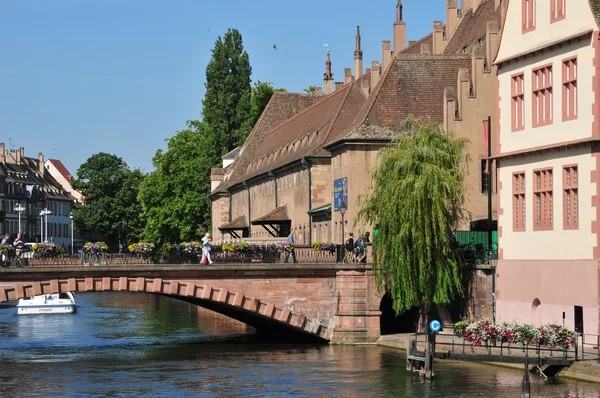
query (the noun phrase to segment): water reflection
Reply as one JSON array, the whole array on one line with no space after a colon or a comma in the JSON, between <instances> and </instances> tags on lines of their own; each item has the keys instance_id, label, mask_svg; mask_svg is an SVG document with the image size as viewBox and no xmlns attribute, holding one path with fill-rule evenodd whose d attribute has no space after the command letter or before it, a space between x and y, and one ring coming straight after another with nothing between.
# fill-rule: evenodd
<instances>
[{"instance_id":1,"label":"water reflection","mask_svg":"<svg viewBox=\"0 0 600 398\"><path fill-rule=\"evenodd\" d=\"M77 295L78 309L76 314L28 316L16 316L16 308L0 308L0 396L20 397L25 396L162 396L185 397L210 396L278 396L297 395L305 397L337 396L346 397L509 397L520 396L521 372L461 362L443 362L437 365L437 378L433 381L426 381L405 370L404 352L379 347L272 344L256 341L245 325L211 312L167 297L127 293L91 293ZM532 391L534 396L549 397L600 397L598 385L563 381L554 386L533 377Z\"/></svg>"}]
</instances>

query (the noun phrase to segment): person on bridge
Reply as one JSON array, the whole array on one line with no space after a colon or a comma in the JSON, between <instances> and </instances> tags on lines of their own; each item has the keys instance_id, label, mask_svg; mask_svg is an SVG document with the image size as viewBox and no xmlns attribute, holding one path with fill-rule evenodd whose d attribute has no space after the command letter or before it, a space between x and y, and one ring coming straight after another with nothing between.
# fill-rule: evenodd
<instances>
[{"instance_id":1,"label":"person on bridge","mask_svg":"<svg viewBox=\"0 0 600 398\"><path fill-rule=\"evenodd\" d=\"M207 260L209 264L210 265L214 264L210 257L210 244L211 238L210 233L206 233L205 237L203 238L202 239L202 255L201 264L206 265Z\"/></svg>"},{"instance_id":2,"label":"person on bridge","mask_svg":"<svg viewBox=\"0 0 600 398\"><path fill-rule=\"evenodd\" d=\"M297 262L296 257L294 245L294 242L293 229L288 236L287 240L289 245L288 246L285 251L285 254L284 263L288 263L289 257L291 253L292 258L292 262L295 263Z\"/></svg>"}]
</instances>

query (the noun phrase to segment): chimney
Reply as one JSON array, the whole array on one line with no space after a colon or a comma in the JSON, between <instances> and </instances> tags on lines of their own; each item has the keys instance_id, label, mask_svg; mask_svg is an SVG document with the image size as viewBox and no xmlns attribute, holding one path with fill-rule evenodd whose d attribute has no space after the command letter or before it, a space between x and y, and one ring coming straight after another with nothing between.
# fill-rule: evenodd
<instances>
[{"instance_id":1,"label":"chimney","mask_svg":"<svg viewBox=\"0 0 600 398\"><path fill-rule=\"evenodd\" d=\"M422 43L421 46L421 54L431 54L431 45L430 47L429 43Z\"/></svg>"},{"instance_id":2,"label":"chimney","mask_svg":"<svg viewBox=\"0 0 600 398\"><path fill-rule=\"evenodd\" d=\"M44 167L44 157L42 152L39 152L38 155L38 170L41 176L43 177L45 168Z\"/></svg>"},{"instance_id":3,"label":"chimney","mask_svg":"<svg viewBox=\"0 0 600 398\"><path fill-rule=\"evenodd\" d=\"M451 37L460 19L458 15L457 0L446 0L446 36L445 40L450 40Z\"/></svg>"},{"instance_id":4,"label":"chimney","mask_svg":"<svg viewBox=\"0 0 600 398\"><path fill-rule=\"evenodd\" d=\"M0 143L0 162L5 163L3 162L7 162L6 161L5 144L4 143Z\"/></svg>"},{"instance_id":5,"label":"chimney","mask_svg":"<svg viewBox=\"0 0 600 398\"><path fill-rule=\"evenodd\" d=\"M472 49L472 64L471 68L472 82L472 89L473 95L477 95L483 76L485 68L485 61L484 50L479 44L475 44Z\"/></svg>"},{"instance_id":6,"label":"chimney","mask_svg":"<svg viewBox=\"0 0 600 398\"><path fill-rule=\"evenodd\" d=\"M340 89L344 86L344 83L342 82L335 82L335 89L336 91Z\"/></svg>"},{"instance_id":7,"label":"chimney","mask_svg":"<svg viewBox=\"0 0 600 398\"><path fill-rule=\"evenodd\" d=\"M396 21L394 24L394 54L398 54L406 48L406 24L403 20L402 11L403 8L401 0L398 0L396 11Z\"/></svg>"},{"instance_id":8,"label":"chimney","mask_svg":"<svg viewBox=\"0 0 600 398\"><path fill-rule=\"evenodd\" d=\"M369 96L370 91L370 87L368 79L364 78L366 79L362 79L362 81L361 88L364 95L368 98Z\"/></svg>"},{"instance_id":9,"label":"chimney","mask_svg":"<svg viewBox=\"0 0 600 398\"><path fill-rule=\"evenodd\" d=\"M346 84L351 83L353 79L352 75L352 71L351 68L345 68L344 71L344 84Z\"/></svg>"},{"instance_id":10,"label":"chimney","mask_svg":"<svg viewBox=\"0 0 600 398\"><path fill-rule=\"evenodd\" d=\"M470 9L473 9L473 5L472 4L473 0L461 0L461 9L463 16L466 11Z\"/></svg>"},{"instance_id":11,"label":"chimney","mask_svg":"<svg viewBox=\"0 0 600 398\"><path fill-rule=\"evenodd\" d=\"M488 21L486 31L486 56L487 70L490 70L497 53L499 44L499 27L497 21Z\"/></svg>"},{"instance_id":12,"label":"chimney","mask_svg":"<svg viewBox=\"0 0 600 398\"><path fill-rule=\"evenodd\" d=\"M356 43L356 49L354 53L354 70L355 74L354 76L355 80L361 77L363 73L363 52L361 49L361 43L360 28L361 27L357 26Z\"/></svg>"},{"instance_id":13,"label":"chimney","mask_svg":"<svg viewBox=\"0 0 600 398\"><path fill-rule=\"evenodd\" d=\"M371 67L371 87L373 90L376 86L379 80L380 76L380 66L378 62L377 61L373 61Z\"/></svg>"},{"instance_id":14,"label":"chimney","mask_svg":"<svg viewBox=\"0 0 600 398\"><path fill-rule=\"evenodd\" d=\"M16 158L16 162L17 164L21 164L23 160L24 156L24 147L20 147L19 150L17 150L15 154Z\"/></svg>"},{"instance_id":15,"label":"chimney","mask_svg":"<svg viewBox=\"0 0 600 398\"><path fill-rule=\"evenodd\" d=\"M389 65L391 60L391 44L389 40L385 40L387 41L382 41L382 72L383 74Z\"/></svg>"},{"instance_id":16,"label":"chimney","mask_svg":"<svg viewBox=\"0 0 600 398\"><path fill-rule=\"evenodd\" d=\"M433 26L433 44L432 53L434 54L438 54L442 53L443 49L443 31L444 27L442 22L440 21L434 21Z\"/></svg>"},{"instance_id":17,"label":"chimney","mask_svg":"<svg viewBox=\"0 0 600 398\"><path fill-rule=\"evenodd\" d=\"M408 47L410 47L417 43L418 42L414 40L410 40L408 43Z\"/></svg>"},{"instance_id":18,"label":"chimney","mask_svg":"<svg viewBox=\"0 0 600 398\"><path fill-rule=\"evenodd\" d=\"M334 79L333 74L331 71L331 63L330 54L328 50L327 54L326 63L326 71L324 75L324 80L325 94L330 94L333 90L333 83Z\"/></svg>"},{"instance_id":19,"label":"chimney","mask_svg":"<svg viewBox=\"0 0 600 398\"><path fill-rule=\"evenodd\" d=\"M211 192L213 192L221 183L223 181L226 170L225 168L211 168Z\"/></svg>"},{"instance_id":20,"label":"chimney","mask_svg":"<svg viewBox=\"0 0 600 398\"><path fill-rule=\"evenodd\" d=\"M322 95L323 93L322 88L320 87L316 87L315 90L314 94L317 95Z\"/></svg>"}]
</instances>

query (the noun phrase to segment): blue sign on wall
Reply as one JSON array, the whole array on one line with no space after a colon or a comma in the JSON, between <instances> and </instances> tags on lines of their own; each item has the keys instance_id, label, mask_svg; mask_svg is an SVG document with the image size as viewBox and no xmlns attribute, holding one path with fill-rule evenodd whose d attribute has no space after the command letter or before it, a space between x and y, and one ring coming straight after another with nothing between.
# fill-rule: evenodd
<instances>
[{"instance_id":1,"label":"blue sign on wall","mask_svg":"<svg viewBox=\"0 0 600 398\"><path fill-rule=\"evenodd\" d=\"M339 211L341 202L344 201L346 209L348 208L348 184L347 177L334 180L334 211Z\"/></svg>"}]
</instances>

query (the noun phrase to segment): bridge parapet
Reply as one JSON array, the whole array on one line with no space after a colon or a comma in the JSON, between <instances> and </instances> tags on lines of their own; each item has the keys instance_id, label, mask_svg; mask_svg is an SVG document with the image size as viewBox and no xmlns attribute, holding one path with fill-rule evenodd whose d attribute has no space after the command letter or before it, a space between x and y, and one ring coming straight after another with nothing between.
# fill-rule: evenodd
<instances>
[{"instance_id":1,"label":"bridge parapet","mask_svg":"<svg viewBox=\"0 0 600 398\"><path fill-rule=\"evenodd\" d=\"M74 292L123 291L168 295L221 313L277 336L337 343L349 343L375 341L379 336L379 299L374 293L374 279L369 266L336 264L252 265L242 266L238 264L203 267L193 266L155 266L49 267L28 267L17 269L5 269L0 272L0 302L36 295L70 291Z\"/></svg>"}]
</instances>

